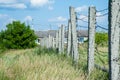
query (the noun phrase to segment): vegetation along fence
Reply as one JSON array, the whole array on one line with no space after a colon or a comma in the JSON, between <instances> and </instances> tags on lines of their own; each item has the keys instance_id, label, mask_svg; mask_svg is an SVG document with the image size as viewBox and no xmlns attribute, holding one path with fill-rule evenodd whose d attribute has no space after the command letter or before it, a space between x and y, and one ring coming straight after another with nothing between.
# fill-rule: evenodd
<instances>
[{"instance_id":1,"label":"vegetation along fence","mask_svg":"<svg viewBox=\"0 0 120 80\"><path fill-rule=\"evenodd\" d=\"M80 53L81 55L81 50L79 53L78 47L79 47L78 43L77 32L77 28L79 27L88 28L88 41L87 45L89 46L83 46L81 47L86 48L87 52L87 63L88 75L90 75L92 71L96 68L103 71L108 73L109 75L109 80L120 80L120 0L109 0L109 9L104 9L99 11L96 10L96 7L93 6L89 8L88 16L84 16L86 17L80 19L76 16L82 15L76 12L74 7L70 7L69 10L70 14L70 18L68 21L68 26L62 25L56 33L56 37L52 37L50 34L49 36L42 39L41 40L41 46L43 46L47 48L54 48L59 52L57 53L61 54L65 53L65 42L64 44L65 37L67 35L67 48L66 53L67 56L72 58L73 59L73 63L76 68L77 68L79 64L78 65L79 61L78 60L82 58L82 56L78 54ZM98 32L96 31L99 27L102 30L104 30L104 36L103 41L108 35L108 41L105 43L98 44L96 45L95 43L97 35L99 37L100 37ZM108 15L108 29L99 25L97 22L97 17L101 17L106 16ZM78 24L77 23L79 20L84 22L88 24L88 27L84 26L81 26ZM96 15L97 13L106 11L107 10L109 12L101 15ZM105 46L109 46L108 47L107 49L106 47L104 51L104 46L100 47L98 46L106 44ZM101 64L96 64L96 60L98 60L98 58L101 62ZM108 61L108 64L104 61L107 57ZM83 20L86 18L88 18L88 21ZM102 59L101 56L104 57L106 58L104 59ZM66 30L65 32L65 27L67 27L67 31ZM68 33L66 35L63 33L67 33L66 32ZM104 53L108 53L109 54L104 54Z\"/></svg>"}]
</instances>

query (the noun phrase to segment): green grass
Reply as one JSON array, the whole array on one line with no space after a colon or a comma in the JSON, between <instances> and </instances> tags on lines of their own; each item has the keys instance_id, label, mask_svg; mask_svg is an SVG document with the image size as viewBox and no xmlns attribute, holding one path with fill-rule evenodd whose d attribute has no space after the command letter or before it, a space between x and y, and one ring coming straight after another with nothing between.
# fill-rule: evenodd
<instances>
[{"instance_id":1,"label":"green grass","mask_svg":"<svg viewBox=\"0 0 120 80\"><path fill-rule=\"evenodd\" d=\"M89 80L108 80L108 73L104 72L100 70L94 69L89 78L87 75L87 45L85 44L82 45L80 45L79 54L80 57L79 58L78 69L75 68L72 64L72 59L68 57L64 54L60 55L55 51L57 50L52 49L48 49L40 47L39 47L32 49L18 50L14 50L6 51L0 58L0 80ZM95 56L95 62L100 64L101 65L105 65L99 60L100 59ZM107 66L107 58L102 56L101 55L101 59L105 61L105 62ZM106 53L105 53L101 53L99 54L106 55ZM97 55L96 52L95 54Z\"/></svg>"},{"instance_id":2,"label":"green grass","mask_svg":"<svg viewBox=\"0 0 120 80\"><path fill-rule=\"evenodd\" d=\"M0 59L0 80L84 80L82 79L83 77L79 75L81 74L79 70L75 70L74 67L71 66L71 59L67 58L66 60L65 56L61 55L56 55L54 51L53 52L49 52L49 54L45 53L45 54L41 53L41 50L39 49L42 49L45 51L43 52L48 52L48 51L43 49L44 48L34 48L36 49L19 50L13 50L5 53Z\"/></svg>"},{"instance_id":3,"label":"green grass","mask_svg":"<svg viewBox=\"0 0 120 80\"><path fill-rule=\"evenodd\" d=\"M92 72L90 76L88 78L87 65L87 49L88 47L86 42L85 44L81 44L79 47L79 68L86 77L86 79L91 80L108 80L108 73L106 72L104 72L95 68ZM104 67L108 69L108 58L107 47L102 47L102 49L99 45L98 50L99 53L98 54L95 50L95 56L94 54L95 59L94 57L95 61L95 64L97 64L101 66L102 67Z\"/></svg>"}]
</instances>

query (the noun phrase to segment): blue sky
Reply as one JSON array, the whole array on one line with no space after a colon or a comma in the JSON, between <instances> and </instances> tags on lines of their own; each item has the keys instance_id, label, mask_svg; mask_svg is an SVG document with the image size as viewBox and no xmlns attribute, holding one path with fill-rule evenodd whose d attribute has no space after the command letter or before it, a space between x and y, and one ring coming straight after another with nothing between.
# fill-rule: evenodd
<instances>
[{"instance_id":1,"label":"blue sky","mask_svg":"<svg viewBox=\"0 0 120 80\"><path fill-rule=\"evenodd\" d=\"M66 25L68 24L69 14L69 6L71 6L75 7L77 13L81 14L82 15L78 15L77 14L78 18L82 18L88 15L88 7L91 6L96 6L97 11L98 10L101 10L107 8L108 8L108 0L0 0L0 30L5 29L6 24L7 24L13 21L14 20L20 20L21 22L25 22L26 24L30 24L32 29L36 30L34 31L45 30L49 30L51 25L52 30L53 29L58 29L58 25L59 27L61 23L62 24ZM97 18L97 23L104 27L107 27L108 23L107 18L107 16L105 16ZM88 24L81 21L79 21L78 24L83 26L87 26ZM97 15L101 15L107 12L108 11L103 11L105 12L98 12ZM89 19L85 18L84 20L86 21Z\"/></svg>"}]
</instances>

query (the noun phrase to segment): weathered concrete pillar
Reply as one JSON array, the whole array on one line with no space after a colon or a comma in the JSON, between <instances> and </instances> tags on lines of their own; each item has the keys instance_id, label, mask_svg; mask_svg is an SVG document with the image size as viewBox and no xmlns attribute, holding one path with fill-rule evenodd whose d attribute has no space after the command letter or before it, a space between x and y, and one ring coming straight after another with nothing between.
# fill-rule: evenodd
<instances>
[{"instance_id":1,"label":"weathered concrete pillar","mask_svg":"<svg viewBox=\"0 0 120 80\"><path fill-rule=\"evenodd\" d=\"M89 31L88 32L89 36L88 37L88 42L89 40L88 45L88 71L89 75L94 68L94 51L95 37L95 33L96 19L96 8L94 7L89 7L89 15L88 22L89 20L88 27Z\"/></svg>"},{"instance_id":2,"label":"weathered concrete pillar","mask_svg":"<svg viewBox=\"0 0 120 80\"><path fill-rule=\"evenodd\" d=\"M61 26L59 29L59 44L58 47L59 45L58 49L60 55L62 51L61 50Z\"/></svg>"},{"instance_id":3,"label":"weathered concrete pillar","mask_svg":"<svg viewBox=\"0 0 120 80\"><path fill-rule=\"evenodd\" d=\"M64 52L64 38L65 34L64 36L64 30L65 30L63 25L61 25L61 50L63 54Z\"/></svg>"},{"instance_id":4,"label":"weathered concrete pillar","mask_svg":"<svg viewBox=\"0 0 120 80\"><path fill-rule=\"evenodd\" d=\"M120 30L120 0L109 0L109 18L108 16L109 22L109 80L120 80L120 54L119 49L120 43L119 45L120 41L120 36L119 38Z\"/></svg>"},{"instance_id":5,"label":"weathered concrete pillar","mask_svg":"<svg viewBox=\"0 0 120 80\"><path fill-rule=\"evenodd\" d=\"M50 38L46 37L46 48L50 48L49 47L48 43L49 45L49 39Z\"/></svg>"},{"instance_id":6,"label":"weathered concrete pillar","mask_svg":"<svg viewBox=\"0 0 120 80\"><path fill-rule=\"evenodd\" d=\"M52 37L52 48L55 48L55 39L56 38Z\"/></svg>"},{"instance_id":7,"label":"weathered concrete pillar","mask_svg":"<svg viewBox=\"0 0 120 80\"><path fill-rule=\"evenodd\" d=\"M59 36L58 38L59 34L58 36L58 30L56 33L56 41L55 39L56 45L56 50L58 47L58 43L59 41L58 40Z\"/></svg>"},{"instance_id":8,"label":"weathered concrete pillar","mask_svg":"<svg viewBox=\"0 0 120 80\"><path fill-rule=\"evenodd\" d=\"M70 53L72 56L72 47L71 42L72 44L71 37L72 37L71 30L71 23L69 19L68 24L68 31L67 38L68 36L67 43L67 56L70 56Z\"/></svg>"},{"instance_id":9,"label":"weathered concrete pillar","mask_svg":"<svg viewBox=\"0 0 120 80\"><path fill-rule=\"evenodd\" d=\"M49 38L49 45L48 43L50 49L52 46L52 38L50 34L48 38Z\"/></svg>"},{"instance_id":10,"label":"weathered concrete pillar","mask_svg":"<svg viewBox=\"0 0 120 80\"><path fill-rule=\"evenodd\" d=\"M70 19L72 32L72 45L73 55L74 65L77 66L79 57L78 50L77 38L76 25L76 18L75 9L72 7L70 7Z\"/></svg>"}]
</instances>

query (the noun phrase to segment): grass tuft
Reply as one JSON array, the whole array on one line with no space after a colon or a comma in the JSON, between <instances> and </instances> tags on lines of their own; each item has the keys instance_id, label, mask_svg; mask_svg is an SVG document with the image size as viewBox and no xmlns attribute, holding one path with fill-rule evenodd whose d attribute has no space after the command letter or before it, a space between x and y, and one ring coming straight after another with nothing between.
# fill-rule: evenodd
<instances>
[{"instance_id":1,"label":"grass tuft","mask_svg":"<svg viewBox=\"0 0 120 80\"><path fill-rule=\"evenodd\" d=\"M73 67L72 60L69 56L68 58L65 53L60 54L59 55L55 49L47 49L44 47L40 47L40 46L36 48L32 49L18 50L10 50L5 52L0 58L0 80L108 80L108 73L101 71L97 69L94 69L90 76L88 78L87 67L87 44L84 44L79 46L79 59L78 66L77 70L74 66ZM98 57L99 56L96 52L95 55L95 62L100 64L101 65L106 65L106 66L108 65L107 60L109 59L103 56L106 56L106 53L99 53L102 55L99 57L105 61L105 64L102 64L102 63Z\"/></svg>"}]
</instances>

